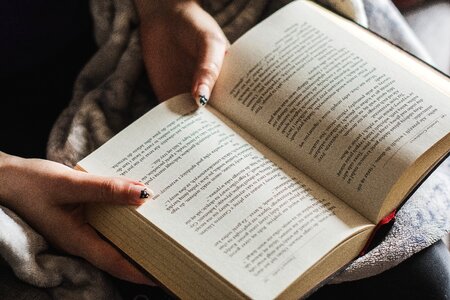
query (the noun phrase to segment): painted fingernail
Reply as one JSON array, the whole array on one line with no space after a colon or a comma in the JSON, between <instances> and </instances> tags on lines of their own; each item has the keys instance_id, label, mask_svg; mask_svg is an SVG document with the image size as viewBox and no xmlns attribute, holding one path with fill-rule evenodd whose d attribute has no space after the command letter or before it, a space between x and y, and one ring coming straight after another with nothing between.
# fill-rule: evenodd
<instances>
[{"instance_id":1,"label":"painted fingernail","mask_svg":"<svg viewBox=\"0 0 450 300\"><path fill-rule=\"evenodd\" d=\"M146 188L144 189L142 189L140 193L140 197L141 199L144 198L149 198L150 196L150 194Z\"/></svg>"},{"instance_id":2,"label":"painted fingernail","mask_svg":"<svg viewBox=\"0 0 450 300\"><path fill-rule=\"evenodd\" d=\"M131 203L139 205L144 203L147 200L153 197L153 192L148 188L144 186L140 185L136 185L133 187L134 193L133 191L133 195L135 195L131 201Z\"/></svg>"},{"instance_id":3,"label":"painted fingernail","mask_svg":"<svg viewBox=\"0 0 450 300\"><path fill-rule=\"evenodd\" d=\"M210 92L209 87L205 84L200 84L198 87L197 91L198 99L198 103L200 106L204 106L208 102L210 94Z\"/></svg>"},{"instance_id":4,"label":"painted fingernail","mask_svg":"<svg viewBox=\"0 0 450 300\"><path fill-rule=\"evenodd\" d=\"M206 105L206 104L208 100L204 95L199 95L199 102L201 106L202 104L202 106Z\"/></svg>"}]
</instances>

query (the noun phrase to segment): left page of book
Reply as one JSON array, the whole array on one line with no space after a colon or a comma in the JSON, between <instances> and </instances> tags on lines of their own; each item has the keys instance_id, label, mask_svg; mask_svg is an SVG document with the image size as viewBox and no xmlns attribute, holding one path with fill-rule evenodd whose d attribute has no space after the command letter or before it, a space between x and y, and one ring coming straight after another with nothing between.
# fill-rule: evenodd
<instances>
[{"instance_id":1,"label":"left page of book","mask_svg":"<svg viewBox=\"0 0 450 300\"><path fill-rule=\"evenodd\" d=\"M302 274L341 243L361 232L373 228L372 224L348 206L270 151L265 152L263 145L252 146L243 137L245 133L238 134L206 108L196 109L189 95L181 95L161 104L146 114L80 162L79 166L88 172L114 176L124 176L145 182L155 193L154 199L137 208L137 212L233 285L251 298L268 299L276 297Z\"/></svg>"}]
</instances>

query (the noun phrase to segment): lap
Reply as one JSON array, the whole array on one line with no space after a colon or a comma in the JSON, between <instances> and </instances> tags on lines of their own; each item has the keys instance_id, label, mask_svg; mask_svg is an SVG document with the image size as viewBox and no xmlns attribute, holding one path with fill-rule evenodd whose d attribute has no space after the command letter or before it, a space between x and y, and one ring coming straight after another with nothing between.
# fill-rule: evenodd
<instances>
[{"instance_id":1,"label":"lap","mask_svg":"<svg viewBox=\"0 0 450 300\"><path fill-rule=\"evenodd\" d=\"M378 275L361 280L348 282L334 285L326 285L318 290L308 298L309 300L324 299L407 299L445 299L446 295L450 295L450 255L446 245L441 241L438 242L414 255L397 266Z\"/></svg>"},{"instance_id":2,"label":"lap","mask_svg":"<svg viewBox=\"0 0 450 300\"><path fill-rule=\"evenodd\" d=\"M323 286L307 298L308 300L327 299L425 299L443 299L450 294L450 254L443 242L439 241L408 259L394 268L376 276L356 281ZM18 280L11 269L0 263L0 298L17 300L24 299L50 299L49 295L43 290ZM134 284L117 279L113 279L119 293L124 300L144 300L148 299L161 300L177 299L162 288Z\"/></svg>"},{"instance_id":3,"label":"lap","mask_svg":"<svg viewBox=\"0 0 450 300\"><path fill-rule=\"evenodd\" d=\"M338 284L328 285L323 286L314 293L308 297L308 300L338 299L443 299L450 294L450 254L443 242L439 241L408 259L397 266L381 274L365 279ZM124 300L130 299L177 299L160 288L141 286L117 280L117 286Z\"/></svg>"}]
</instances>

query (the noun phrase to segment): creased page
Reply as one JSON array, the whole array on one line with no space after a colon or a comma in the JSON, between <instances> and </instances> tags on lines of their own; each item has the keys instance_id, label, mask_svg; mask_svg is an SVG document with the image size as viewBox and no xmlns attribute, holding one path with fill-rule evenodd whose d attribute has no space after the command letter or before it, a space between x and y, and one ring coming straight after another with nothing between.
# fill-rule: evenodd
<instances>
[{"instance_id":1,"label":"creased page","mask_svg":"<svg viewBox=\"0 0 450 300\"><path fill-rule=\"evenodd\" d=\"M450 132L450 99L409 73L318 13L318 6L307 1L297 1L290 4L248 32L245 36L234 43L226 57L223 68L212 97L211 105L277 153L370 219L375 223L384 198L405 169L430 147Z\"/></svg>"},{"instance_id":2,"label":"creased page","mask_svg":"<svg viewBox=\"0 0 450 300\"><path fill-rule=\"evenodd\" d=\"M300 275L341 242L358 232L373 227L370 222L271 152L263 153L258 151L207 109L193 110L189 94L169 100L155 108L79 163L82 168L89 172L101 174L125 176L143 181L155 192L154 199L139 207L137 211L218 273L229 282L253 299L271 299L281 292Z\"/></svg>"}]
</instances>

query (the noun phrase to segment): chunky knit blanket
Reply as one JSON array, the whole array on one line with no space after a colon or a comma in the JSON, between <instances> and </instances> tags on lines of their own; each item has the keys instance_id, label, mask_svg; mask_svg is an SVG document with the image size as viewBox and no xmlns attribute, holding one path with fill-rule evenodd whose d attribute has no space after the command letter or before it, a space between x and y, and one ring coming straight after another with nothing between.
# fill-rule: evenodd
<instances>
[{"instance_id":1,"label":"chunky knit blanket","mask_svg":"<svg viewBox=\"0 0 450 300\"><path fill-rule=\"evenodd\" d=\"M145 74L137 31L138 19L131 1L119 0L91 0L91 11L98 50L79 75L74 86L73 98L66 110L62 112L52 131L48 145L48 158L73 167L77 162L109 139L116 133L156 104ZM81 259L49 253L46 241L10 210L0 207L0 254L19 279L43 289L56 298L81 299L121 299L114 287L104 274ZM444 237L450 229L450 160L446 160L412 196L398 212L392 227L383 240L370 251L353 262L331 280L330 284L359 279L375 275L395 266L412 255ZM375 32L429 63L433 63L397 9L387 0L316 0L321 4L349 18ZM262 19L291 0L204 0L203 5L216 19L231 43Z\"/></svg>"}]
</instances>

